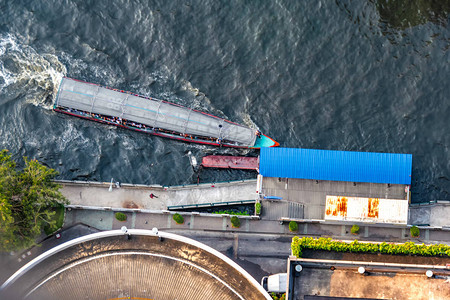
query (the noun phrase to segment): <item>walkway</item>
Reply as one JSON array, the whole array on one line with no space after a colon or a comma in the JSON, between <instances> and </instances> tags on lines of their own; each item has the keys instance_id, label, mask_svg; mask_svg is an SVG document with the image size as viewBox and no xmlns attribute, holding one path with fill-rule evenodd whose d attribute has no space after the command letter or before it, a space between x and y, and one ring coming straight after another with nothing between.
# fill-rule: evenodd
<instances>
[{"instance_id":1,"label":"walkway","mask_svg":"<svg viewBox=\"0 0 450 300\"><path fill-rule=\"evenodd\" d=\"M119 208L144 209L153 210L166 210L168 206L183 205L217 202L224 202L242 200L256 200L256 180L247 180L230 183L220 183L167 187L157 185L151 186L122 184L120 188L114 187L110 190L110 183L91 183L60 181L63 185L62 192L72 205L91 206ZM150 198L150 194L157 195L154 198Z\"/></svg>"},{"instance_id":2,"label":"walkway","mask_svg":"<svg viewBox=\"0 0 450 300\"><path fill-rule=\"evenodd\" d=\"M435 226L446 227L450 228L450 201L439 201L435 204L430 204L418 205L410 206L409 211L409 223L414 224L421 225L426 224L430 226Z\"/></svg>"}]
</instances>

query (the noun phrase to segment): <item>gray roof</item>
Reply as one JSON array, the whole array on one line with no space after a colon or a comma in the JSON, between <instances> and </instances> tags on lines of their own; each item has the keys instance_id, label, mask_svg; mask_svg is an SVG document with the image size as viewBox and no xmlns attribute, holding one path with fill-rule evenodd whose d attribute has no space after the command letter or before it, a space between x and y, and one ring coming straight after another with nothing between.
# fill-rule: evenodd
<instances>
[{"instance_id":1,"label":"gray roof","mask_svg":"<svg viewBox=\"0 0 450 300\"><path fill-rule=\"evenodd\" d=\"M211 137L237 142L238 144L251 147L255 144L256 137L253 129L230 122L226 120L158 99L151 98L147 98L134 94L102 87L98 85L84 82L68 78L64 78L61 83L55 105L85 111L91 113L104 115L118 117L150 126L191 135Z\"/></svg>"}]
</instances>

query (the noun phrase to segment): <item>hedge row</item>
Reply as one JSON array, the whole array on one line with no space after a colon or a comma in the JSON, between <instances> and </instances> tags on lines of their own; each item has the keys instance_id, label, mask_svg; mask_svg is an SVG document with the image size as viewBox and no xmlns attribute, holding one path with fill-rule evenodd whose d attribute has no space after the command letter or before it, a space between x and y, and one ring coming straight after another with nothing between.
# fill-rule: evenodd
<instances>
[{"instance_id":1,"label":"hedge row","mask_svg":"<svg viewBox=\"0 0 450 300\"><path fill-rule=\"evenodd\" d=\"M229 210L223 210L212 212L214 214L223 214L236 215L240 215L249 216L250 214L246 211L242 212Z\"/></svg>"},{"instance_id":2,"label":"hedge row","mask_svg":"<svg viewBox=\"0 0 450 300\"><path fill-rule=\"evenodd\" d=\"M450 256L450 246L442 244L434 245L416 244L413 242L407 242L403 244L393 244L384 242L379 244L367 243L362 243L355 240L353 242L349 243L331 240L331 238L321 238L301 237L303 238L294 237L292 241L291 248L294 256L301 257L303 249L321 250L341 252L364 252L373 253L396 254L430 256Z\"/></svg>"}]
</instances>

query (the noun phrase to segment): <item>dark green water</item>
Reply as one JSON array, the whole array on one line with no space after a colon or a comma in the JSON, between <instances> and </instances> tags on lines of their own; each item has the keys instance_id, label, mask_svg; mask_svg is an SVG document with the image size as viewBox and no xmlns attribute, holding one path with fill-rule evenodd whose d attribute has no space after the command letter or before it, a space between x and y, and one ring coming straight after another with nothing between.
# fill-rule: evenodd
<instances>
[{"instance_id":1,"label":"dark green water","mask_svg":"<svg viewBox=\"0 0 450 300\"><path fill-rule=\"evenodd\" d=\"M413 153L413 202L450 198L450 83L450 54L449 1L127 1L0 1L0 147L10 149L19 158L24 155L35 158L58 170L64 179L108 181L113 177L120 182L178 184L197 182L197 177L189 163L189 150L198 158L207 154L258 154L253 152L220 149L182 143L118 129L57 114L51 111L54 91L63 75L169 100L256 127L287 147L363 151ZM206 170L200 174L201 181L220 181L256 177L253 172Z\"/></svg>"}]
</instances>

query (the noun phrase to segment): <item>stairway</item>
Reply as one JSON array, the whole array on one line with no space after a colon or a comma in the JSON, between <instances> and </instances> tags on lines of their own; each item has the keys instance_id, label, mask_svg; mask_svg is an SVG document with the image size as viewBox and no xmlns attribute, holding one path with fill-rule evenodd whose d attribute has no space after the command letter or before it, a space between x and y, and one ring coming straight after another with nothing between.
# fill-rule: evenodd
<instances>
[{"instance_id":1,"label":"stairway","mask_svg":"<svg viewBox=\"0 0 450 300\"><path fill-rule=\"evenodd\" d=\"M271 200L263 200L262 203L262 209L261 220L278 220L282 217L286 217L299 219L303 219L303 204L288 201L280 200L273 201Z\"/></svg>"}]
</instances>

